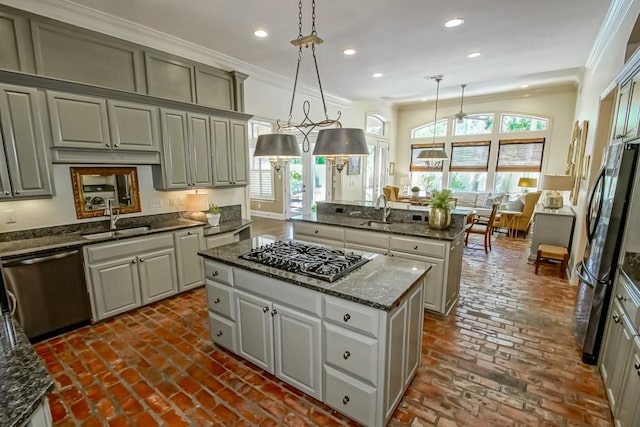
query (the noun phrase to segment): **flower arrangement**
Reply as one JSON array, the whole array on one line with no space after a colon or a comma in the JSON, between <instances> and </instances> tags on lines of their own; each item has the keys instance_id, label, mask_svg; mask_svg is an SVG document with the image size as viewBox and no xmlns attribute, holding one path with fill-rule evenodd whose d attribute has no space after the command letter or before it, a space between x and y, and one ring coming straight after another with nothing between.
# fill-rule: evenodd
<instances>
[{"instance_id":1,"label":"flower arrangement","mask_svg":"<svg viewBox=\"0 0 640 427\"><path fill-rule=\"evenodd\" d=\"M453 200L451 190L445 189L440 191L436 190L432 191L432 196L429 202L430 205L436 208L446 209L450 209L450 204Z\"/></svg>"}]
</instances>

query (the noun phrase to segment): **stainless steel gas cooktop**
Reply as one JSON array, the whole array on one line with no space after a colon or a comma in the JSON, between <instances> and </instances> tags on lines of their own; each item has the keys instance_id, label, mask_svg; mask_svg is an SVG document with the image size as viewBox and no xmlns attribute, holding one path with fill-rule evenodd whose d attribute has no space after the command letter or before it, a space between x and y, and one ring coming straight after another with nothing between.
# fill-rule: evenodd
<instances>
[{"instance_id":1,"label":"stainless steel gas cooktop","mask_svg":"<svg viewBox=\"0 0 640 427\"><path fill-rule=\"evenodd\" d=\"M365 264L369 259L354 253L347 253L343 250L320 246L294 241L279 241L259 247L239 257L243 259L260 263L269 266L327 281L332 282Z\"/></svg>"}]
</instances>

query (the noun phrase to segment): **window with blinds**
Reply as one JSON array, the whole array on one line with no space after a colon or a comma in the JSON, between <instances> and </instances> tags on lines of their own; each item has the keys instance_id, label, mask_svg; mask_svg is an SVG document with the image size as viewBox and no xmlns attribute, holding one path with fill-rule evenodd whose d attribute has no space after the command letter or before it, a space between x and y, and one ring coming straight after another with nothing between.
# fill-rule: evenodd
<instances>
[{"instance_id":1,"label":"window with blinds","mask_svg":"<svg viewBox=\"0 0 640 427\"><path fill-rule=\"evenodd\" d=\"M451 171L470 172L484 172L488 171L488 167L491 141L478 141L476 142L456 142L452 143L451 160L449 170Z\"/></svg>"},{"instance_id":2,"label":"window with blinds","mask_svg":"<svg viewBox=\"0 0 640 427\"><path fill-rule=\"evenodd\" d=\"M250 198L255 199L273 201L275 200L274 182L274 178L271 165L267 158L256 158L253 156L258 136L264 134L273 133L273 125L269 122L254 120L249 120L249 129L250 165Z\"/></svg>"},{"instance_id":3,"label":"window with blinds","mask_svg":"<svg viewBox=\"0 0 640 427\"><path fill-rule=\"evenodd\" d=\"M542 166L545 138L538 138L536 139L522 139L500 140L499 145L498 157L496 171L501 172L540 172Z\"/></svg>"},{"instance_id":4,"label":"window with blinds","mask_svg":"<svg viewBox=\"0 0 640 427\"><path fill-rule=\"evenodd\" d=\"M432 160L426 161L422 159L418 159L418 155L425 149L444 149L444 143L437 143L433 144L411 144L411 157L410 170L411 172L432 171L443 171L443 160Z\"/></svg>"}]
</instances>

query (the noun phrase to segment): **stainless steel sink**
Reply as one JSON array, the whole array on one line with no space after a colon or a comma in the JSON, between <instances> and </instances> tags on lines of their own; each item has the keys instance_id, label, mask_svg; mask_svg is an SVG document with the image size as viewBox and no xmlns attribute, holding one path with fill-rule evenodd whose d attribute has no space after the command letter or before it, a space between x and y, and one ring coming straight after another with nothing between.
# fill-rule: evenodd
<instances>
[{"instance_id":1,"label":"stainless steel sink","mask_svg":"<svg viewBox=\"0 0 640 427\"><path fill-rule=\"evenodd\" d=\"M378 228L383 229L390 225L391 224L390 222L386 222L375 220L370 220L359 224L362 226L366 226L372 228Z\"/></svg>"},{"instance_id":2,"label":"stainless steel sink","mask_svg":"<svg viewBox=\"0 0 640 427\"><path fill-rule=\"evenodd\" d=\"M82 235L83 239L94 240L117 237L120 236L126 236L131 235L144 234L150 230L150 226L141 226L139 227L101 232L92 234Z\"/></svg>"}]
</instances>

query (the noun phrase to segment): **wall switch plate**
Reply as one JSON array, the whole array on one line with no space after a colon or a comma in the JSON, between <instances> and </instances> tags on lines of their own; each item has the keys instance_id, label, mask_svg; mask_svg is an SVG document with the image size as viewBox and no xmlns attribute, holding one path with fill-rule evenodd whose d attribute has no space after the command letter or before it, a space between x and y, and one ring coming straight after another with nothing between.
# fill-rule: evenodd
<instances>
[{"instance_id":1,"label":"wall switch plate","mask_svg":"<svg viewBox=\"0 0 640 427\"><path fill-rule=\"evenodd\" d=\"M15 212L14 210L5 210L3 214L4 214L4 222L7 224L12 224L17 222Z\"/></svg>"}]
</instances>

